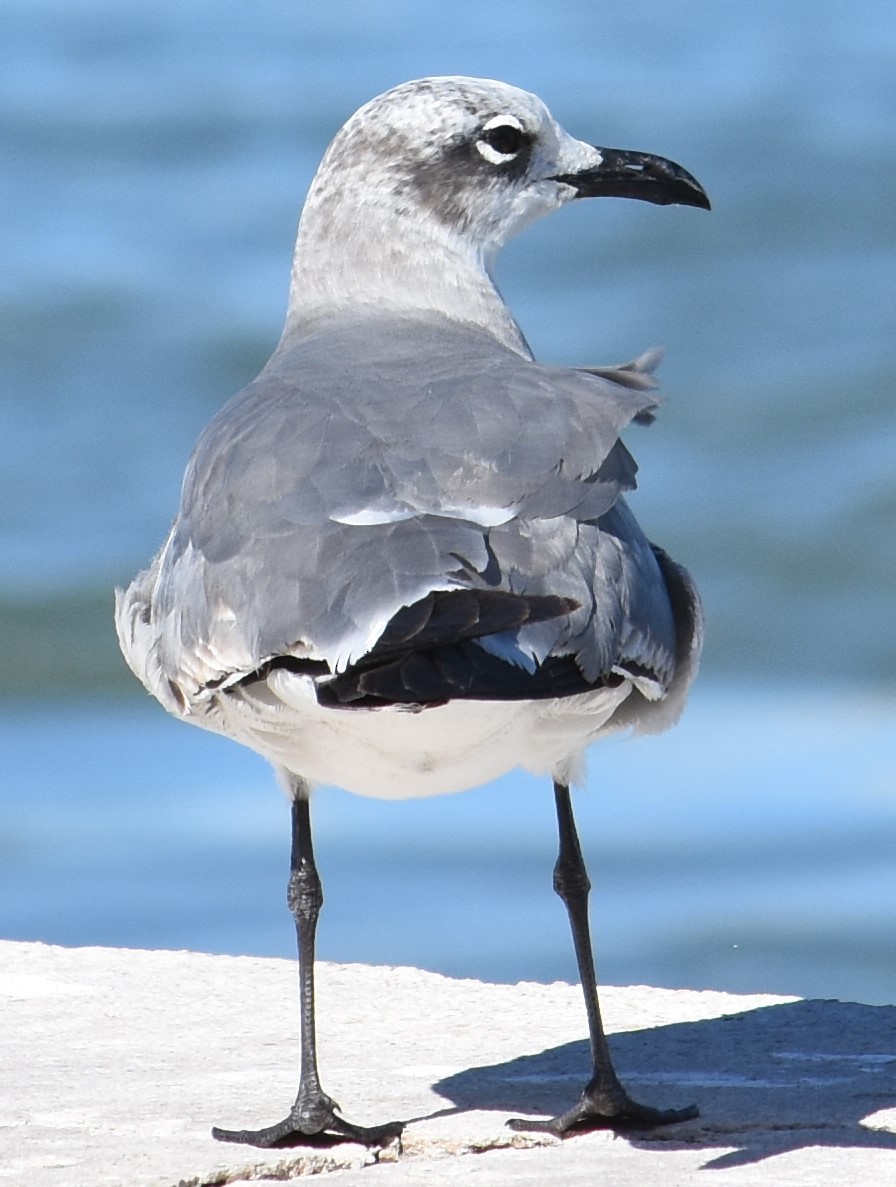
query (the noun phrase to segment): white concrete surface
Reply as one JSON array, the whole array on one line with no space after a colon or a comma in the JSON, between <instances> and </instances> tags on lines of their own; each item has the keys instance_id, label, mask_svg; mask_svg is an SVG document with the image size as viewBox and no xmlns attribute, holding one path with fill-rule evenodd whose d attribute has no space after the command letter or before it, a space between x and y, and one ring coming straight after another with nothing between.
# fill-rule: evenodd
<instances>
[{"instance_id":1,"label":"white concrete surface","mask_svg":"<svg viewBox=\"0 0 896 1187\"><path fill-rule=\"evenodd\" d=\"M377 1164L359 1147L267 1152L215 1143L208 1134L212 1123L235 1127L270 1123L285 1114L295 1094L297 1069L295 971L291 962L173 952L73 949L4 942L0 944L0 1183L22 1187L199 1187L324 1174L338 1187L539 1184L675 1187L708 1182L719 1185L896 1184L896 1008L644 988L605 988L602 999L620 1073L636 1096L655 1104L700 1104L700 1120L627 1139L601 1133L560 1141L506 1130L507 1116L556 1111L575 1099L587 1073L587 1048L579 989L565 984L508 986L456 981L418 970L322 964L317 975L323 1085L358 1123L409 1118L402 1157L385 1150Z\"/></svg>"}]
</instances>

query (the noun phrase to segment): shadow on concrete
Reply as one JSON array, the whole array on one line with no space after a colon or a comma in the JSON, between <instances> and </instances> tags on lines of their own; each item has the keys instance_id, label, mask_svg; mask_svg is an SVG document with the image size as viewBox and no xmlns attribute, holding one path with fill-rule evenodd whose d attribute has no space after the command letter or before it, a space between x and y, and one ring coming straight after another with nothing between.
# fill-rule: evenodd
<instances>
[{"instance_id":1,"label":"shadow on concrete","mask_svg":"<svg viewBox=\"0 0 896 1187\"><path fill-rule=\"evenodd\" d=\"M719 1018L615 1034L610 1039L617 1071L634 1098L662 1108L698 1104L700 1119L625 1137L635 1145L647 1147L725 1149L703 1165L717 1169L738 1166L809 1146L896 1148L896 1134L861 1123L877 1111L896 1107L896 1007L878 1007L834 1001L801 1001L762 1008ZM583 1040L496 1065L472 1068L437 1082L434 1089L461 1109L489 1109L544 1116L561 1112L576 1100L589 1075L589 1044Z\"/></svg>"}]
</instances>

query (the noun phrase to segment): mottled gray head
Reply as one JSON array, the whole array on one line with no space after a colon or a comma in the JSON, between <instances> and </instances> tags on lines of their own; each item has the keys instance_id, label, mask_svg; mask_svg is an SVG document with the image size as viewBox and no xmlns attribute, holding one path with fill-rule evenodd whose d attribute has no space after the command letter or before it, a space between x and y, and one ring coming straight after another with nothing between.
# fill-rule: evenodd
<instances>
[{"instance_id":1,"label":"mottled gray head","mask_svg":"<svg viewBox=\"0 0 896 1187\"><path fill-rule=\"evenodd\" d=\"M302 218L294 278L293 306L338 303L338 293L352 289L355 303L366 298L380 304L419 303L421 290L446 289L438 270L450 269L450 285L469 290L477 287L475 272L484 280L497 251L513 235L534 220L579 197L601 195L640 197L653 202L709 206L704 192L691 175L665 158L594 147L565 133L538 97L497 81L458 77L433 77L405 83L370 101L348 120L327 150L311 189ZM442 309L447 299L432 292L430 304Z\"/></svg>"}]
</instances>

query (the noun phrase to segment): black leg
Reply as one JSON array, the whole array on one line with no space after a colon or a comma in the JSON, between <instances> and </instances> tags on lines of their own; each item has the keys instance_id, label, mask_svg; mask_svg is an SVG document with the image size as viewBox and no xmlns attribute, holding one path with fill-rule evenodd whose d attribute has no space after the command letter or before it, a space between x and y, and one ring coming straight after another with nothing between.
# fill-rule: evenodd
<instances>
[{"instance_id":1,"label":"black leg","mask_svg":"<svg viewBox=\"0 0 896 1187\"><path fill-rule=\"evenodd\" d=\"M554 782L554 788L559 830L559 852L554 871L554 889L566 904L586 1006L592 1059L592 1075L579 1101L563 1114L545 1121L513 1119L508 1123L513 1129L549 1132L561 1137L576 1131L604 1128L621 1130L647 1128L695 1118L699 1113L695 1106L677 1110L661 1110L639 1104L630 1098L615 1073L601 1019L588 918L588 897L591 887L577 835L568 786Z\"/></svg>"},{"instance_id":2,"label":"black leg","mask_svg":"<svg viewBox=\"0 0 896 1187\"><path fill-rule=\"evenodd\" d=\"M301 1047L301 1069L299 1090L289 1115L280 1123L258 1130L227 1130L213 1127L212 1134L217 1140L249 1144L266 1148L308 1145L327 1146L342 1142L356 1142L369 1146L382 1146L400 1137L403 1125L397 1122L375 1127L364 1127L348 1122L338 1115L339 1106L321 1089L317 1065L314 1008L314 960L316 928L323 897L321 885L313 854L309 801L306 795L296 794L292 806L292 848L287 900L296 922L299 957L299 992Z\"/></svg>"}]
</instances>

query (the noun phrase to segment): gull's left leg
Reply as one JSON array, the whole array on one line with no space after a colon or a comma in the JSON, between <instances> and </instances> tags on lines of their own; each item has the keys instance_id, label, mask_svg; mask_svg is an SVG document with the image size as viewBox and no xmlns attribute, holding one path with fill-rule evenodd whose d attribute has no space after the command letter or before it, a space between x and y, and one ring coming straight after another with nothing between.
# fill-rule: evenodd
<instances>
[{"instance_id":1,"label":"gull's left leg","mask_svg":"<svg viewBox=\"0 0 896 1187\"><path fill-rule=\"evenodd\" d=\"M323 897L321 885L313 853L308 795L297 791L292 801L292 837L291 866L287 900L296 922L299 957L301 1064L299 1091L289 1114L283 1121L259 1130L231 1130L212 1128L212 1135L219 1140L265 1147L327 1146L342 1142L356 1142L369 1146L382 1146L400 1137L404 1124L395 1122L375 1127L364 1127L351 1123L338 1115L339 1106L321 1089L317 1065L314 1007L314 960L316 928Z\"/></svg>"},{"instance_id":2,"label":"gull's left leg","mask_svg":"<svg viewBox=\"0 0 896 1187\"><path fill-rule=\"evenodd\" d=\"M568 913L587 1013L592 1060L592 1075L579 1101L564 1113L547 1120L512 1119L507 1123L514 1129L547 1132L563 1137L571 1133L603 1128L618 1130L648 1128L692 1119L699 1115L695 1105L680 1109L661 1110L635 1102L627 1093L615 1073L601 1019L588 918L588 895L591 887L577 835L568 786L555 782L554 788L559 830L559 854L554 870L554 889L564 902Z\"/></svg>"}]
</instances>

